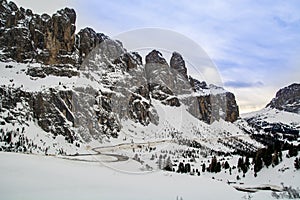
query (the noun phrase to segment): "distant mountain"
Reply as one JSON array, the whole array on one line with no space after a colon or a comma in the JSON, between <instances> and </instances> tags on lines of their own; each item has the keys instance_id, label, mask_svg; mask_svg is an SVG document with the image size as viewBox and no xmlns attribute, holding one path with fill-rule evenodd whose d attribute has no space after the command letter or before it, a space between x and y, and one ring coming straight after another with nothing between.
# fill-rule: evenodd
<instances>
[{"instance_id":1,"label":"distant mountain","mask_svg":"<svg viewBox=\"0 0 300 200\"><path fill-rule=\"evenodd\" d=\"M300 84L296 83L295 83L293 84L292 84L279 90L276 94L276 97L265 107L275 108L279 110L283 110L289 112L300 114Z\"/></svg>"},{"instance_id":2,"label":"distant mountain","mask_svg":"<svg viewBox=\"0 0 300 200\"><path fill-rule=\"evenodd\" d=\"M276 97L272 99L270 103L263 109L259 111L254 112L243 115L243 117L249 124L251 126L255 128L258 135L257 139L262 142L267 144L268 140L272 145L273 140L269 138L278 139L285 141L297 141L299 137L300 125L300 112L299 114L300 106L300 84L295 83L281 89L276 93ZM269 139L264 138L265 136L262 137L262 135L268 135Z\"/></svg>"}]
</instances>

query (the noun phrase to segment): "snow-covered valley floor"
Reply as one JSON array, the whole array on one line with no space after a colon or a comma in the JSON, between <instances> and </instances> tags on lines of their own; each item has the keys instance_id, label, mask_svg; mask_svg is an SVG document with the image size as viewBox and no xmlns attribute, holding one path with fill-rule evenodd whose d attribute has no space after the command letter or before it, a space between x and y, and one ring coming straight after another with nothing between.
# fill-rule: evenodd
<instances>
[{"instance_id":1,"label":"snow-covered valley floor","mask_svg":"<svg viewBox=\"0 0 300 200\"><path fill-rule=\"evenodd\" d=\"M55 157L48 156L8 153L0 152L0 189L1 199L87 199L131 199L162 199L166 200L189 199L244 199L250 197L253 199L274 199L269 191L260 191L253 194L249 194L235 190L232 185L229 185L216 179L213 180L210 175L192 176L162 171L158 171L146 173L126 173L114 170L114 166L125 169L125 166L133 171L138 171L140 167L140 163L130 159L126 161L112 163L108 166L101 162L87 162L67 160ZM257 178L246 178L250 184L254 185L261 181L265 183L273 179L277 182L281 179L286 185L288 181L295 187L300 185L300 171L290 170L280 177L274 173L285 163L282 163L274 169L262 171ZM220 174L221 177L225 177L225 175Z\"/></svg>"}]
</instances>

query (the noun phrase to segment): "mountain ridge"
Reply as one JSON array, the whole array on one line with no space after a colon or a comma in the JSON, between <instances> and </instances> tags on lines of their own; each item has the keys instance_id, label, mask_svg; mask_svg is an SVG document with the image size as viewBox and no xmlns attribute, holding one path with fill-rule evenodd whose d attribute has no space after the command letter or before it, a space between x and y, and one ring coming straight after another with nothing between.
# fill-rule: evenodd
<instances>
[{"instance_id":1,"label":"mountain ridge","mask_svg":"<svg viewBox=\"0 0 300 200\"><path fill-rule=\"evenodd\" d=\"M179 52L173 52L169 62L164 58L161 52L154 49L146 55L144 64L142 57L136 52L128 52L123 46L121 42L112 39L102 33L96 33L92 28L85 28L76 33L76 13L73 9L65 8L50 16L46 14L40 15L33 14L30 10L17 7L14 3L2 0L0 4L1 16L1 34L7 36L5 40L0 41L2 77L1 96L1 148L6 151L37 152L51 152L52 154L71 153L82 151L87 144L95 142L99 145L122 140L161 140L166 138L171 141L183 141L188 144L200 142L202 147L214 152L225 153L225 149L230 152L237 152L254 151L260 147L251 137L257 128L264 129L244 120L239 117L239 111L234 94L227 91L220 87L195 79L188 74L183 57ZM41 130L42 134L28 134L32 127L36 130Z\"/></svg>"},{"instance_id":2,"label":"mountain ridge","mask_svg":"<svg viewBox=\"0 0 300 200\"><path fill-rule=\"evenodd\" d=\"M138 196L143 199L148 190L148 198L174 197L174 191L178 192L176 199L205 197L223 199L227 197L251 199L288 198L300 196L298 169L300 165L298 155L300 145L299 82L282 88L264 109L254 112L241 115L234 94L219 86L195 79L188 72L186 56L176 51L167 59L163 52L152 48L144 57L137 52L128 52L121 42L87 27L76 32L76 21L77 15L74 9L68 8L61 9L51 16L47 14L37 15L28 9L20 8L14 3L0 0L0 155L2 159L0 165L3 177L3 195L9 197L24 196L35 198L40 195L52 197L53 189L57 189L59 198L63 196L86 196L97 199L101 196L132 199ZM153 193L153 183L159 189L167 187L166 191ZM58 174L64 176L64 182L56 178ZM36 194L37 182L41 189L41 193ZM29 178L31 184L24 186L23 182ZM132 192L132 188L139 188L138 194ZM74 193L74 188L82 188L78 193ZM193 183L192 187L186 186L186 182ZM241 198L241 191L248 193ZM219 194L214 196L216 186ZM12 194L12 187L17 191Z\"/></svg>"}]
</instances>

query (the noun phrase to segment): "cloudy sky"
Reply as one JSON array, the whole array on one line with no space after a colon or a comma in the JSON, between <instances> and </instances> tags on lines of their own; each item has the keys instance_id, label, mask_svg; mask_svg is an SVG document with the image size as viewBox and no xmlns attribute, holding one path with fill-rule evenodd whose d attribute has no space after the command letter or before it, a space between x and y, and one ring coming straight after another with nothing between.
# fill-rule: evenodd
<instances>
[{"instance_id":1,"label":"cloudy sky","mask_svg":"<svg viewBox=\"0 0 300 200\"><path fill-rule=\"evenodd\" d=\"M300 0L263 0L259 1L247 0L159 0L124 0L120 1L106 0L53 0L49 1L31 0L14 0L18 5L29 8L38 13L48 12L53 13L58 9L66 6L74 8L77 12L77 30L89 26L98 32L102 32L112 37L128 31L144 28L157 28L170 30L183 35L195 42L202 47L212 60L221 76L225 88L235 93L241 112L245 112L259 109L265 106L271 99L279 88L286 86L293 82L299 82L300 74Z\"/></svg>"}]
</instances>

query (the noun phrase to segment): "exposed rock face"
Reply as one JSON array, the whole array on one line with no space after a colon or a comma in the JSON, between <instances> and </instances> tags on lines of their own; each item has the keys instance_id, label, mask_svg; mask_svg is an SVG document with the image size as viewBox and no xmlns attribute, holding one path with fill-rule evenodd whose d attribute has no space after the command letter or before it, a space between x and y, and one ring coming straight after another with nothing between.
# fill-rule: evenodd
<instances>
[{"instance_id":1,"label":"exposed rock face","mask_svg":"<svg viewBox=\"0 0 300 200\"><path fill-rule=\"evenodd\" d=\"M37 62L41 62L45 64L74 64L77 62L74 55L75 33L75 26L76 14L73 9L66 8L59 11L51 17L47 14L39 15L33 14L31 10L27 9L19 8L12 2L7 3L6 0L2 0L0 5L1 13L1 35L5 35L0 41L0 48L3 50L5 59L10 58L19 62L36 60Z\"/></svg>"},{"instance_id":2,"label":"exposed rock face","mask_svg":"<svg viewBox=\"0 0 300 200\"><path fill-rule=\"evenodd\" d=\"M92 29L87 27L79 31L77 35L76 33L76 47L79 51L79 57L82 59L84 59L96 46L97 45L99 44L104 40L109 38L102 33L97 33Z\"/></svg>"},{"instance_id":3,"label":"exposed rock face","mask_svg":"<svg viewBox=\"0 0 300 200\"><path fill-rule=\"evenodd\" d=\"M26 20L26 12L23 8L19 10L17 6L12 2L7 3L5 0L0 1L0 36L1 34L0 41L0 49L2 49L3 53L1 56L1 61L3 58L12 58L19 61L32 58L33 54L33 49L29 35L30 34L28 28L25 28L20 22ZM28 19L26 22L28 27ZM21 25L17 27L18 23Z\"/></svg>"},{"instance_id":4,"label":"exposed rock face","mask_svg":"<svg viewBox=\"0 0 300 200\"><path fill-rule=\"evenodd\" d=\"M170 67L174 69L183 76L187 79L188 78L187 75L187 69L185 65L185 61L184 60L180 54L176 52L173 52L170 62Z\"/></svg>"},{"instance_id":5,"label":"exposed rock face","mask_svg":"<svg viewBox=\"0 0 300 200\"><path fill-rule=\"evenodd\" d=\"M11 112L10 116L6 120L7 123L19 123L22 125L27 125L28 121L35 119L40 127L47 132L51 132L54 136L61 135L65 136L66 140L72 143L75 138L75 134L71 129L72 125L68 122L74 123L74 117L72 113L72 91L58 91L51 89L49 90L51 91L35 92L34 93L30 92L22 91L21 88L13 89L8 89L4 87L0 87L1 99L1 103L2 105L0 111L2 112L7 111ZM17 106L18 103L22 103L24 105L14 112L12 112ZM26 108L26 112L22 110ZM20 119L25 121L20 122ZM20 118L23 114L24 116Z\"/></svg>"},{"instance_id":6,"label":"exposed rock face","mask_svg":"<svg viewBox=\"0 0 300 200\"><path fill-rule=\"evenodd\" d=\"M73 9L66 8L61 10L56 13L51 17L46 14L41 15L43 16L36 15L32 16L32 19L30 20L29 27L32 40L34 43L34 49L42 49L43 53L37 55L37 61L41 60L44 64L64 64L68 63L70 64L74 64L77 62L72 58L72 54L74 50L75 34L75 26L76 14Z\"/></svg>"},{"instance_id":7,"label":"exposed rock face","mask_svg":"<svg viewBox=\"0 0 300 200\"><path fill-rule=\"evenodd\" d=\"M33 117L36 118L40 127L47 132L51 132L55 135L64 135L68 141L72 143L74 140L74 133L70 129L74 123L74 117L72 111L72 91L57 91L51 88L50 91L46 91L37 93L38 94L33 94L31 99L29 99L29 105L31 106L33 113ZM69 124L68 121L72 123L72 125Z\"/></svg>"},{"instance_id":8,"label":"exposed rock face","mask_svg":"<svg viewBox=\"0 0 300 200\"><path fill-rule=\"evenodd\" d=\"M194 91L198 91L204 89L209 89L206 82L204 81L200 82L199 80L192 78L194 77L189 76L189 81L191 85L194 90Z\"/></svg>"},{"instance_id":9,"label":"exposed rock face","mask_svg":"<svg viewBox=\"0 0 300 200\"><path fill-rule=\"evenodd\" d=\"M146 57L146 63L145 67L147 80L149 85L149 89L153 98L162 101L163 104L174 106L180 106L180 103L178 99L174 95L176 94L172 91L175 91L175 84L176 74L173 74L167 62L162 56L162 55L159 51L155 50L152 50Z\"/></svg>"},{"instance_id":10,"label":"exposed rock face","mask_svg":"<svg viewBox=\"0 0 300 200\"><path fill-rule=\"evenodd\" d=\"M163 66L168 66L168 65L167 61L163 57L161 53L162 52L156 51L158 50L154 50L150 52L146 57L146 63L149 64L153 63L154 64L159 64Z\"/></svg>"},{"instance_id":11,"label":"exposed rock face","mask_svg":"<svg viewBox=\"0 0 300 200\"><path fill-rule=\"evenodd\" d=\"M194 91L195 91L195 95L187 100L189 108L190 113L197 118L210 124L216 120L223 119L226 121L233 122L237 120L239 116L239 110L235 98L234 94L227 91L222 88L212 85L208 86L205 82L201 82L197 80L190 77L190 81ZM217 93L213 91L218 90Z\"/></svg>"},{"instance_id":12,"label":"exposed rock face","mask_svg":"<svg viewBox=\"0 0 300 200\"><path fill-rule=\"evenodd\" d=\"M145 125L152 123L156 124L158 123L156 114L151 112L150 98L148 84L145 75L145 69L144 69L141 56L137 53L133 52L133 53L126 52L121 43L110 39L107 39L102 42L94 49L90 52L88 56L83 62L81 68L82 74L90 79L96 79L101 76L101 80L97 80L104 86L105 90L100 91L102 95L109 100L108 104L111 109L111 113L114 113L118 115L119 119L130 119L138 123Z\"/></svg>"},{"instance_id":13,"label":"exposed rock face","mask_svg":"<svg viewBox=\"0 0 300 200\"><path fill-rule=\"evenodd\" d=\"M211 123L216 120L223 119L232 122L236 121L239 116L239 111L233 94L224 90L225 89L212 85L208 86L204 81L202 82L187 76L187 70L185 66L185 62L180 54L176 52L173 53L170 62L170 67L160 52L154 50L146 56L146 74L152 98L159 100L164 104L172 106L179 106L183 103L187 106L190 113L197 118L207 123ZM181 95L186 96L180 101L177 95Z\"/></svg>"},{"instance_id":14,"label":"exposed rock face","mask_svg":"<svg viewBox=\"0 0 300 200\"><path fill-rule=\"evenodd\" d=\"M142 65L142 58L138 53L134 52L132 53L125 53L115 60L114 60L113 64L119 65L123 65L123 68L127 70L125 71L131 71L129 70L134 69L138 67L138 65Z\"/></svg>"},{"instance_id":15,"label":"exposed rock face","mask_svg":"<svg viewBox=\"0 0 300 200\"><path fill-rule=\"evenodd\" d=\"M14 3L0 0L0 51L0 62L15 61L25 64L21 71L15 71L21 75L29 76L30 81L42 80L42 85L50 79L51 85L37 87L33 90L28 90L24 87L16 88L11 80L9 85L0 88L1 97L0 112L9 114L0 116L0 124L13 123L27 124L33 122L46 132L54 136L62 136L70 143L78 141L88 142L93 140L102 141L117 136L122 128L122 120L129 120L146 126L152 123L158 125L160 118L155 109L154 99L165 105L176 107L184 105L191 114L200 120L210 123L221 118L231 122L236 120L239 115L234 95L230 93L187 76L187 70L183 57L177 52L173 53L169 64L159 51L153 50L146 57L146 62L143 66L142 56L135 52L127 52L121 42L110 39L103 34L97 33L90 28L81 29L78 34L75 34L76 13L73 9L65 8L50 16L46 14L40 15L33 14L31 10L17 7ZM16 104L24 105L22 109L16 109ZM4 140L9 142L9 132ZM221 90L221 92L208 92L214 90ZM65 81L66 86L60 81Z\"/></svg>"},{"instance_id":16,"label":"exposed rock face","mask_svg":"<svg viewBox=\"0 0 300 200\"><path fill-rule=\"evenodd\" d=\"M117 137L121 127L120 121L118 120L117 113L113 112L112 103L112 93L108 92L98 91L90 87L85 88L76 88L76 92L73 96L76 100L75 113L74 111L76 121L75 126L79 129L79 133L85 141L89 141L92 139L100 140L101 141L104 136L108 137ZM88 132L90 134L85 134Z\"/></svg>"},{"instance_id":17,"label":"exposed rock face","mask_svg":"<svg viewBox=\"0 0 300 200\"><path fill-rule=\"evenodd\" d=\"M276 97L273 99L271 101L266 107L268 107L275 108L279 110L283 110L289 112L300 114L300 84L296 83L293 84L279 90L276 94Z\"/></svg>"},{"instance_id":18,"label":"exposed rock face","mask_svg":"<svg viewBox=\"0 0 300 200\"><path fill-rule=\"evenodd\" d=\"M72 66L68 65L52 65L51 67L47 66L41 67L29 67L27 70L26 74L32 77L37 77L44 78L49 75L67 77L71 78L73 76L77 76L79 75L79 71Z\"/></svg>"},{"instance_id":19,"label":"exposed rock face","mask_svg":"<svg viewBox=\"0 0 300 200\"><path fill-rule=\"evenodd\" d=\"M235 98L234 94L230 92L226 92L226 111L225 109L226 113L225 120L231 122L233 122L237 120L239 116L239 109L237 104Z\"/></svg>"},{"instance_id":20,"label":"exposed rock face","mask_svg":"<svg viewBox=\"0 0 300 200\"><path fill-rule=\"evenodd\" d=\"M73 143L76 139L77 141L81 138L86 142L91 141L92 139L100 141L105 137L117 137L117 132L120 130L121 126L111 108L111 99L109 98L109 94L104 95L91 88L77 88L74 90L59 90L52 88L39 92L26 92L21 90L21 88L13 89L8 89L4 87L0 87L1 99L1 105L0 112L4 112L8 110L13 111L17 104L21 102L26 106L26 112L12 112L13 114L6 118L7 123L13 123L18 121L20 123L26 125L28 121L34 119L41 128L45 131L51 133L55 136L62 135L68 142ZM22 123L18 117L22 115L24 120Z\"/></svg>"}]
</instances>

